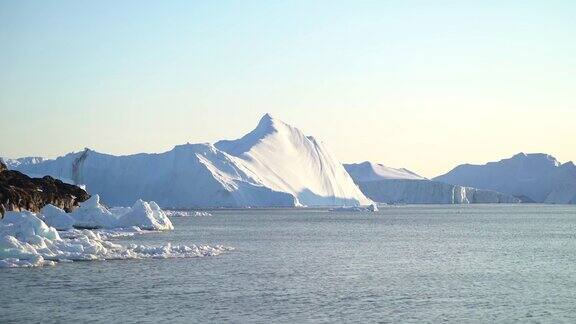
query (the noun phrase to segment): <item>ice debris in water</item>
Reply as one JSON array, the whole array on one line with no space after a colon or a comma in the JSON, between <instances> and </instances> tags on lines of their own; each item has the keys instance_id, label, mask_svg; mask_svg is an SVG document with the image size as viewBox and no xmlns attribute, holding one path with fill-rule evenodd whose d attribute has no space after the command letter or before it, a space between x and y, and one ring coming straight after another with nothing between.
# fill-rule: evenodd
<instances>
[{"instance_id":1,"label":"ice debris in water","mask_svg":"<svg viewBox=\"0 0 576 324\"><path fill-rule=\"evenodd\" d=\"M328 211L339 212L376 212L379 210L377 205L375 204L371 204L367 206L344 206L336 208L331 209Z\"/></svg>"},{"instance_id":2,"label":"ice debris in water","mask_svg":"<svg viewBox=\"0 0 576 324\"><path fill-rule=\"evenodd\" d=\"M132 244L125 246L108 241L109 237L114 237L114 231L108 230L82 230L74 229L59 233L54 227L50 227L35 214L27 211L21 212L7 212L5 216L0 222L0 267L33 267L49 265L54 265L58 262L86 260L140 259L145 258L177 258L213 256L232 249L224 246L193 245L189 246L168 244L160 246L149 246ZM127 230L129 236L142 230L138 228L134 227ZM154 210L155 206L149 209Z\"/></svg>"},{"instance_id":3,"label":"ice debris in water","mask_svg":"<svg viewBox=\"0 0 576 324\"><path fill-rule=\"evenodd\" d=\"M167 216L174 217L192 217L190 216L198 217L213 216L212 214L206 211L174 211L166 210L165 212Z\"/></svg>"}]
</instances>

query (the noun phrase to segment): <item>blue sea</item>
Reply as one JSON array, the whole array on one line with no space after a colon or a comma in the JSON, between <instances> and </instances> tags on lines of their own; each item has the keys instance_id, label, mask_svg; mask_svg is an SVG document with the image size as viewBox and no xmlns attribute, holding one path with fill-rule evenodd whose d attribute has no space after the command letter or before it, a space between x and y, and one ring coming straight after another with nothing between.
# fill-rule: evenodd
<instances>
[{"instance_id":1,"label":"blue sea","mask_svg":"<svg viewBox=\"0 0 576 324\"><path fill-rule=\"evenodd\" d=\"M576 323L576 206L516 205L420 205L384 207L377 213L351 212L335 212L317 209L275 209L213 210L212 216L172 218L176 230L166 233L155 233L115 239L120 244L221 244L236 248L221 255L201 258L128 260L60 263L53 267L0 269L0 323L28 322L175 323L221 322L252 323L307 323L344 322L348 323L497 322Z\"/></svg>"}]
</instances>

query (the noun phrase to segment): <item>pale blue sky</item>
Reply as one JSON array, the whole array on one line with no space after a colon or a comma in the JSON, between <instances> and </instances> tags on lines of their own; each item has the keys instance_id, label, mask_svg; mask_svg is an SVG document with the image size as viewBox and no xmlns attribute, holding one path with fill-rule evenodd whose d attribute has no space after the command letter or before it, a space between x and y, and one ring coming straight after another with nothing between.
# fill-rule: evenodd
<instances>
[{"instance_id":1,"label":"pale blue sky","mask_svg":"<svg viewBox=\"0 0 576 324\"><path fill-rule=\"evenodd\" d=\"M576 159L576 18L576 1L184 1L0 1L0 156L14 157L32 155L53 157L88 146L102 152L121 154L164 151L184 142L211 142L224 138L236 138L254 127L261 115L267 111L325 142L343 162L370 160L397 167L407 167L426 176L435 176L462 162L483 162L508 156L520 151L551 153L563 161Z\"/></svg>"}]
</instances>

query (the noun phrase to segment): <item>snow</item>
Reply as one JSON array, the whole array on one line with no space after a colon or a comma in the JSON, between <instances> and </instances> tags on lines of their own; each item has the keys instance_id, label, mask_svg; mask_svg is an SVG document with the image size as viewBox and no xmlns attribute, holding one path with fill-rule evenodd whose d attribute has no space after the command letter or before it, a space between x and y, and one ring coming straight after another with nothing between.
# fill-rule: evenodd
<instances>
[{"instance_id":1,"label":"snow","mask_svg":"<svg viewBox=\"0 0 576 324\"><path fill-rule=\"evenodd\" d=\"M100 202L100 198L98 194L96 194L86 201L80 204L80 207L73 211L70 215L73 219L75 228L95 229L100 228L109 229L117 227L117 218L104 206Z\"/></svg>"},{"instance_id":2,"label":"snow","mask_svg":"<svg viewBox=\"0 0 576 324\"><path fill-rule=\"evenodd\" d=\"M4 162L8 168L8 169L12 169L22 165L36 164L45 161L45 159L41 157L26 157L22 158L13 159L7 158L0 158L0 160Z\"/></svg>"},{"instance_id":3,"label":"snow","mask_svg":"<svg viewBox=\"0 0 576 324\"><path fill-rule=\"evenodd\" d=\"M123 215L131 211L131 207L122 207L117 206L109 208L109 211L118 218L119 218Z\"/></svg>"},{"instance_id":4,"label":"snow","mask_svg":"<svg viewBox=\"0 0 576 324\"><path fill-rule=\"evenodd\" d=\"M115 229L119 228L128 229L133 228L137 231L144 230L152 230L156 231L171 230L174 228L171 222L163 210L154 201L148 202L138 199L132 207L115 207L110 210L100 203L100 199L99 195L94 195L88 200L82 203L81 206L69 214L57 207L50 205L45 206L38 215L45 223L59 230L68 230L73 228L88 229Z\"/></svg>"},{"instance_id":5,"label":"snow","mask_svg":"<svg viewBox=\"0 0 576 324\"><path fill-rule=\"evenodd\" d=\"M49 204L42 208L39 215L46 224L59 230L68 230L73 228L75 222L74 218L67 213L63 210L55 206Z\"/></svg>"},{"instance_id":6,"label":"snow","mask_svg":"<svg viewBox=\"0 0 576 324\"><path fill-rule=\"evenodd\" d=\"M70 230L59 233L56 229L45 224L38 215L25 210L24 212L7 212L5 216L0 222L0 267L34 267L50 265L54 265L58 262L125 259L160 258L176 258L214 256L233 249L225 246L193 245L189 246L168 244L157 246L151 246L131 244L124 246L110 242L109 238L115 235L111 232L105 232L110 234L105 235L98 231L84 230ZM152 205L149 210L157 210ZM127 232L132 235L135 232Z\"/></svg>"},{"instance_id":7,"label":"snow","mask_svg":"<svg viewBox=\"0 0 576 324\"><path fill-rule=\"evenodd\" d=\"M562 164L551 155L538 153L534 154L519 153L510 158L488 163L484 165L474 165L466 164L458 166L446 174L439 176L435 180L457 185L466 186L498 191L521 198L527 202L566 204L576 204L576 166L571 162Z\"/></svg>"},{"instance_id":8,"label":"snow","mask_svg":"<svg viewBox=\"0 0 576 324\"><path fill-rule=\"evenodd\" d=\"M100 197L96 194L85 202L81 203L81 206L69 215L74 221L74 228L101 229L124 228L136 227L146 230L171 230L174 228L171 222L159 206L154 201L148 202L138 199L131 208L124 207L122 208L117 207L113 209L116 213L113 213L100 203Z\"/></svg>"},{"instance_id":9,"label":"snow","mask_svg":"<svg viewBox=\"0 0 576 324\"><path fill-rule=\"evenodd\" d=\"M88 150L68 154L53 160L45 160L38 163L22 163L15 168L23 173L49 175L61 179L71 179L74 183L86 185L87 192L100 195L107 204L115 206L128 206L138 199L151 200L166 208L184 209L206 207L268 207L365 205L372 202L362 193L335 157L324 145L313 138L305 136L301 131L267 115L262 118L255 130L238 140L230 141L221 141L215 144L190 144L180 145L167 152L156 154L139 154L123 156L115 156Z\"/></svg>"},{"instance_id":10,"label":"snow","mask_svg":"<svg viewBox=\"0 0 576 324\"><path fill-rule=\"evenodd\" d=\"M173 225L166 215L154 201L149 203L138 199L129 212L123 214L118 220L116 224L117 227L127 227L136 226L145 230L170 230L174 229Z\"/></svg>"},{"instance_id":11,"label":"snow","mask_svg":"<svg viewBox=\"0 0 576 324\"><path fill-rule=\"evenodd\" d=\"M397 169L374 163L367 161L356 164L344 164L345 169L356 182L362 182L383 180L390 179L399 179L422 180L426 180L426 178L404 168Z\"/></svg>"},{"instance_id":12,"label":"snow","mask_svg":"<svg viewBox=\"0 0 576 324\"><path fill-rule=\"evenodd\" d=\"M217 142L215 146L221 150L242 159L244 165L255 173L262 184L274 190L289 193L297 198L298 204L310 206L351 205L368 204L372 202L361 193L344 168L330 151L321 143L314 138L303 134L300 130L266 114L254 130L238 140L229 140Z\"/></svg>"}]
</instances>

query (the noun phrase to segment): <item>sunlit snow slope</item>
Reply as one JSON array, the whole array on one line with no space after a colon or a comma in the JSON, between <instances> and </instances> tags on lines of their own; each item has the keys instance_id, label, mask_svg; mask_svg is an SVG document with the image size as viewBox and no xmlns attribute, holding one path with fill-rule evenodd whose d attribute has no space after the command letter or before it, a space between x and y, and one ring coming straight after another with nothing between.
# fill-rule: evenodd
<instances>
[{"instance_id":1,"label":"sunlit snow slope","mask_svg":"<svg viewBox=\"0 0 576 324\"><path fill-rule=\"evenodd\" d=\"M242 160L244 166L258 176L258 180L267 187L277 191L290 193L296 197L301 204L311 206L369 204L370 200L365 197L341 164L325 146L314 138L303 134L300 130L266 114L254 130L238 140L227 140L218 142L214 145L221 150Z\"/></svg>"}]
</instances>

